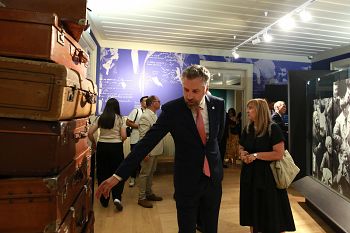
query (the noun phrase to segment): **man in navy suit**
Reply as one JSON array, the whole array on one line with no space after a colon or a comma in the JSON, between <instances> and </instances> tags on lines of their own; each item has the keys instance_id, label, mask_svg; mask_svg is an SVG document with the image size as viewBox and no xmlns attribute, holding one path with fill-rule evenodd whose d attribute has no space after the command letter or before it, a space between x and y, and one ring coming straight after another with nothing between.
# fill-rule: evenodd
<instances>
[{"instance_id":1,"label":"man in navy suit","mask_svg":"<svg viewBox=\"0 0 350 233\"><path fill-rule=\"evenodd\" d=\"M286 106L285 102L281 101L277 101L276 103L275 101L274 108L275 112L272 115L272 120L277 124L278 124L282 131L285 138L285 149L288 149L288 127L284 122L282 117L286 112L287 109Z\"/></svg>"},{"instance_id":2,"label":"man in navy suit","mask_svg":"<svg viewBox=\"0 0 350 233\"><path fill-rule=\"evenodd\" d=\"M192 65L185 70L182 74L183 97L174 100L167 103L162 106L162 112L157 121L142 139L138 143L113 175L99 186L96 195L99 199L100 195L108 196L112 187L122 180L126 180L130 174L142 160L165 135L170 131L175 143L174 184L179 233L196 233L197 212L200 212L203 233L217 233L218 219L222 193L222 188L221 183L223 176L223 168L219 150L219 143L224 132L225 115L224 100L207 94L209 85L210 75L209 71L205 67L198 65ZM206 137L206 141L202 136L204 131L200 133L196 125L198 108L202 115ZM210 174L208 176L208 170L203 168L206 158L209 165ZM203 173L205 169L207 176Z\"/></svg>"}]
</instances>

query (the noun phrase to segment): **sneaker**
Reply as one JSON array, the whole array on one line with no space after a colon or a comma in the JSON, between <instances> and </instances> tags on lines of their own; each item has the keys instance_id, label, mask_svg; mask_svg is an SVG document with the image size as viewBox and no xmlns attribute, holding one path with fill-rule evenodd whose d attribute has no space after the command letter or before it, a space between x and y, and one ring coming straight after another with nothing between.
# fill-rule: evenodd
<instances>
[{"instance_id":1,"label":"sneaker","mask_svg":"<svg viewBox=\"0 0 350 233\"><path fill-rule=\"evenodd\" d=\"M118 199L114 199L114 204L116 208L118 211L122 211L123 209L123 207L120 200Z\"/></svg>"},{"instance_id":2,"label":"sneaker","mask_svg":"<svg viewBox=\"0 0 350 233\"><path fill-rule=\"evenodd\" d=\"M147 200L152 201L162 201L163 199L163 198L154 194L153 194L146 196Z\"/></svg>"},{"instance_id":3,"label":"sneaker","mask_svg":"<svg viewBox=\"0 0 350 233\"><path fill-rule=\"evenodd\" d=\"M153 204L147 200L146 199L140 200L139 198L138 202L138 206L139 205L145 208L153 208Z\"/></svg>"},{"instance_id":4,"label":"sneaker","mask_svg":"<svg viewBox=\"0 0 350 233\"><path fill-rule=\"evenodd\" d=\"M135 178L131 177L129 181L129 187L134 187L135 185Z\"/></svg>"}]
</instances>

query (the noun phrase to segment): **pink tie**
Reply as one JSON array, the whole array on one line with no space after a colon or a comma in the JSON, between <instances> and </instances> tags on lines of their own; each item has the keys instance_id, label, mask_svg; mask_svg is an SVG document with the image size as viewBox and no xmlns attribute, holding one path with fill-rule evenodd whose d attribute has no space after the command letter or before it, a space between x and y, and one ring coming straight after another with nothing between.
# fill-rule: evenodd
<instances>
[{"instance_id":1,"label":"pink tie","mask_svg":"<svg viewBox=\"0 0 350 233\"><path fill-rule=\"evenodd\" d=\"M197 109L197 114L196 123L197 129L201 138L203 144L206 145L206 135L205 131L204 122L201 112L201 108L199 106ZM204 158L203 172L206 176L210 177L210 170L207 158L205 155Z\"/></svg>"}]
</instances>

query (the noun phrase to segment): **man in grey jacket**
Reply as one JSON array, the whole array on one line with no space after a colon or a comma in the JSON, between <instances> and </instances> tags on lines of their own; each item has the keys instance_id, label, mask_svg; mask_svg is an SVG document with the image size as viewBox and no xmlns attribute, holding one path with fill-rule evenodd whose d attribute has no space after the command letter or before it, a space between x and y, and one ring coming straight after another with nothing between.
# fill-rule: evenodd
<instances>
[{"instance_id":1,"label":"man in grey jacket","mask_svg":"<svg viewBox=\"0 0 350 233\"><path fill-rule=\"evenodd\" d=\"M138 204L145 208L153 208L153 204L149 201L161 201L163 198L154 194L152 190L152 185L153 175L156 169L157 163L157 156L163 153L163 141L162 139L144 159L141 163L141 169L138 180L139 188L139 197ZM139 124L139 132L140 138L141 140L157 120L156 111L160 109L160 99L156 96L153 95L146 99L146 103L147 109L143 113L140 119Z\"/></svg>"}]
</instances>

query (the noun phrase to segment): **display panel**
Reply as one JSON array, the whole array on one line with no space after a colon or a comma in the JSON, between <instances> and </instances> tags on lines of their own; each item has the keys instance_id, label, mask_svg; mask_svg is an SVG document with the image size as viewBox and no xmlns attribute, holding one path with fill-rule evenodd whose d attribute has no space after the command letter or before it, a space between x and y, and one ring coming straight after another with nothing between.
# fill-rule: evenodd
<instances>
[{"instance_id":1,"label":"display panel","mask_svg":"<svg viewBox=\"0 0 350 233\"><path fill-rule=\"evenodd\" d=\"M350 107L350 80L348 74L348 70L341 70L318 78L307 82L307 95L309 99L308 103L312 105L309 109L312 109L309 115L312 119L312 136L311 147L312 159L311 166L312 176L341 195L350 200L350 119L349 113Z\"/></svg>"}]
</instances>

